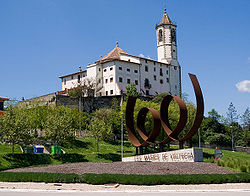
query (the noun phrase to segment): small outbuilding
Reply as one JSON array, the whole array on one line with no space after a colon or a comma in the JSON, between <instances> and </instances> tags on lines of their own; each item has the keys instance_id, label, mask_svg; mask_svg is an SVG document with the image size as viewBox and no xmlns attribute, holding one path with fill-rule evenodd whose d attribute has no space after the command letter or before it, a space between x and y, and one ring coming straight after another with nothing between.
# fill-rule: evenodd
<instances>
[{"instance_id":1,"label":"small outbuilding","mask_svg":"<svg viewBox=\"0 0 250 196\"><path fill-rule=\"evenodd\" d=\"M8 98L0 97L0 115L3 115L4 113L4 102L10 100Z\"/></svg>"}]
</instances>

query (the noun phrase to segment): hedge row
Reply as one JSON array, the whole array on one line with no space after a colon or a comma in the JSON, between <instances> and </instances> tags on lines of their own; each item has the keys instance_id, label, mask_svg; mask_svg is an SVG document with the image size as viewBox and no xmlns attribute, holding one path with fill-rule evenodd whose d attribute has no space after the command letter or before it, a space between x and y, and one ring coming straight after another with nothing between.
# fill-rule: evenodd
<instances>
[{"instance_id":1,"label":"hedge row","mask_svg":"<svg viewBox=\"0 0 250 196\"><path fill-rule=\"evenodd\" d=\"M67 163L82 162L86 162L85 156L81 154L75 154L70 154L53 155L47 154L4 154L0 155L0 171L10 169L25 167L37 165L45 165L50 164L54 161L56 161L60 163Z\"/></svg>"},{"instance_id":2,"label":"hedge row","mask_svg":"<svg viewBox=\"0 0 250 196\"><path fill-rule=\"evenodd\" d=\"M131 185L158 185L181 184L209 184L232 183L243 183L241 182L250 183L250 173L225 174L201 174L179 175L139 175L107 174L85 174L81 175L73 174L49 173L20 173L4 172L0 172L0 181L13 182L35 182L58 183L81 183L96 184L94 185L100 184L115 183Z\"/></svg>"}]
</instances>

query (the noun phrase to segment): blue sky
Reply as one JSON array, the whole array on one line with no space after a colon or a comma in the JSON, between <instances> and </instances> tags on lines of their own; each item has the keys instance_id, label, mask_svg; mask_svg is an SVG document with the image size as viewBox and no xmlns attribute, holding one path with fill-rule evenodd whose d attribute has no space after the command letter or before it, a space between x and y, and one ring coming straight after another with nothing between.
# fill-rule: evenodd
<instances>
[{"instance_id":1,"label":"blue sky","mask_svg":"<svg viewBox=\"0 0 250 196\"><path fill-rule=\"evenodd\" d=\"M115 42L119 41L120 47L130 54L135 55L142 54L153 59L157 59L155 25L161 21L165 5L170 17L177 25L178 59L182 69L182 84L183 92L189 94L189 98L195 102L191 83L186 73L190 72L196 74L200 82L204 94L206 113L214 107L220 114L225 115L230 102L234 104L239 114L242 114L250 103L250 0L211 0L207 1L193 0L129 0L123 1L117 0L7 0L0 0L0 64L1 68L0 87L0 96L21 99L21 97L29 98L61 90L61 82L59 76L78 71L78 66L84 66L95 61L106 54L115 47Z\"/></svg>"}]
</instances>

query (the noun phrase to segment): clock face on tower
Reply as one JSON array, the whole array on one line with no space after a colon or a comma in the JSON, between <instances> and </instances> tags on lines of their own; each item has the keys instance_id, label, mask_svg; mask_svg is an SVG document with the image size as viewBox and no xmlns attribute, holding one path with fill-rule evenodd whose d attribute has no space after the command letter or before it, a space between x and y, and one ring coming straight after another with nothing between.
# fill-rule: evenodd
<instances>
[{"instance_id":1,"label":"clock face on tower","mask_svg":"<svg viewBox=\"0 0 250 196\"><path fill-rule=\"evenodd\" d=\"M172 29L171 32L171 40L172 42L176 42L176 33L175 29Z\"/></svg>"}]
</instances>

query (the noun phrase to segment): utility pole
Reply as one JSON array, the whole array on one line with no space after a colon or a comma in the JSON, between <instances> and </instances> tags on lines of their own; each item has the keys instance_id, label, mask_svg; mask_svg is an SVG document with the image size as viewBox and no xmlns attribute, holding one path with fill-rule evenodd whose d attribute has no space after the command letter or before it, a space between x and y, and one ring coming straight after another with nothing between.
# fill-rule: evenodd
<instances>
[{"instance_id":1,"label":"utility pole","mask_svg":"<svg viewBox=\"0 0 250 196\"><path fill-rule=\"evenodd\" d=\"M123 111L121 114L121 161L123 157L123 142L124 138L123 127Z\"/></svg>"},{"instance_id":2,"label":"utility pole","mask_svg":"<svg viewBox=\"0 0 250 196\"><path fill-rule=\"evenodd\" d=\"M232 147L232 151L234 151L234 145L233 132L233 126L230 126L231 131L231 135Z\"/></svg>"},{"instance_id":3,"label":"utility pole","mask_svg":"<svg viewBox=\"0 0 250 196\"><path fill-rule=\"evenodd\" d=\"M200 133L200 129L199 127L198 132L199 144L199 148L201 148Z\"/></svg>"}]
</instances>

